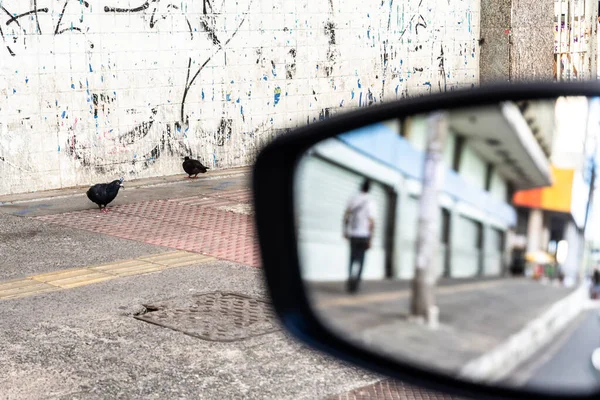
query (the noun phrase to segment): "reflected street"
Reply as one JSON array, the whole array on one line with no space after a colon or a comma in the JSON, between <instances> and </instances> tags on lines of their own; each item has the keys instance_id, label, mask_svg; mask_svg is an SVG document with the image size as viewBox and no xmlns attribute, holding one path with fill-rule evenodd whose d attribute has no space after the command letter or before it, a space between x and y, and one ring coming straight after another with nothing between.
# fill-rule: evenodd
<instances>
[{"instance_id":1,"label":"reflected street","mask_svg":"<svg viewBox=\"0 0 600 400\"><path fill-rule=\"evenodd\" d=\"M568 328L548 346L539 351L529 362L522 365L512 374L511 383L528 387L533 389L546 386L551 382L556 385L557 379L565 390L573 389L580 390L597 388L600 384L600 371L595 370L591 361L591 356L594 350L600 346L600 310L594 309L581 314Z\"/></svg>"}]
</instances>

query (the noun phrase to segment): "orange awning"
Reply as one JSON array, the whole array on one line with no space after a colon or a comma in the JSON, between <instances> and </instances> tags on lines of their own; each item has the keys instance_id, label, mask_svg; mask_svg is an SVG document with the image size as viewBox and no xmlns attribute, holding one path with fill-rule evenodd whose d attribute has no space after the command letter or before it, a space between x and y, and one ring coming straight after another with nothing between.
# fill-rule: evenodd
<instances>
[{"instance_id":1,"label":"orange awning","mask_svg":"<svg viewBox=\"0 0 600 400\"><path fill-rule=\"evenodd\" d=\"M575 173L575 169L560 169L552 166L552 175L554 184L549 187L522 191L516 192L513 198L513 204L517 206L568 213L571 213L572 201L573 181Z\"/></svg>"}]
</instances>

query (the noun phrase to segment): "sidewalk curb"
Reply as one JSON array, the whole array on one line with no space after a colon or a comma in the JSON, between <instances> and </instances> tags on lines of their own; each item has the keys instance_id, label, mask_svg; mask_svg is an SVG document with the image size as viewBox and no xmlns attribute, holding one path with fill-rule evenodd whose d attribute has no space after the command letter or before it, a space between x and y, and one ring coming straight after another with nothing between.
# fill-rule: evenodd
<instances>
[{"instance_id":1,"label":"sidewalk curb","mask_svg":"<svg viewBox=\"0 0 600 400\"><path fill-rule=\"evenodd\" d=\"M7 205L11 205L68 198L85 196L87 189L91 186L85 185L81 186L49 190L50 191L31 192L0 196L0 206ZM141 189L159 186L167 186L185 183L185 174L178 174L164 177L148 178L144 178L126 181L127 189ZM219 170L202 177L197 181L207 181L237 177L251 174L251 169L248 167L235 167L235 168Z\"/></svg>"},{"instance_id":2,"label":"sidewalk curb","mask_svg":"<svg viewBox=\"0 0 600 400\"><path fill-rule=\"evenodd\" d=\"M505 341L491 351L471 361L461 369L457 378L493 383L504 379L516 368L547 344L565 328L567 324L577 317L584 310L590 308L587 285L581 285L572 293L554 304L543 314L525 326L522 330L511 336Z\"/></svg>"}]
</instances>

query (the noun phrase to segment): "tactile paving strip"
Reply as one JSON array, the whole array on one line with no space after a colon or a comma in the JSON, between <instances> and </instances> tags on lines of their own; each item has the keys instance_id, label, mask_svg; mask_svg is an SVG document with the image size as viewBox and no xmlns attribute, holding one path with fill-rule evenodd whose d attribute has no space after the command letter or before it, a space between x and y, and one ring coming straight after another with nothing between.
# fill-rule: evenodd
<instances>
[{"instance_id":1,"label":"tactile paving strip","mask_svg":"<svg viewBox=\"0 0 600 400\"><path fill-rule=\"evenodd\" d=\"M220 209L220 207L240 204L241 200L250 199L252 194L247 190L227 191L178 199L147 201L110 207L108 213L104 214L95 209L38 217L40 220L70 227L171 248L203 254L252 266L260 266L260 252L257 244L253 216Z\"/></svg>"}]
</instances>

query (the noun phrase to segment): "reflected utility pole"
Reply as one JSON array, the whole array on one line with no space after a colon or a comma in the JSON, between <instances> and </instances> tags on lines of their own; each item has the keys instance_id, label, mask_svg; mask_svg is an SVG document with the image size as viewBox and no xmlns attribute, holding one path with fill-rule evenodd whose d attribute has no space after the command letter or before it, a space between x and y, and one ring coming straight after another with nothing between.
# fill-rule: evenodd
<instances>
[{"instance_id":1,"label":"reflected utility pole","mask_svg":"<svg viewBox=\"0 0 600 400\"><path fill-rule=\"evenodd\" d=\"M436 112L429 114L426 151L423 169L423 181L420 200L416 249L415 273L412 287L411 314L416 317L424 317L430 324L438 322L433 314L436 309L434 292L435 284L435 264L439 242L438 227L440 216L440 211L438 205L438 194L443 185L444 171L442 160L448 128L447 114L443 112Z\"/></svg>"}]
</instances>

